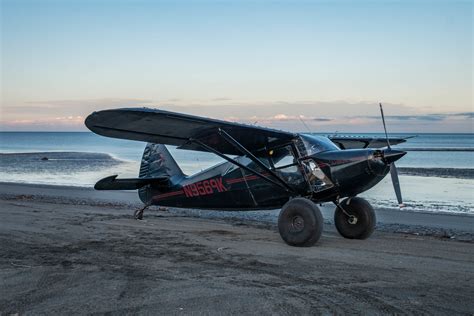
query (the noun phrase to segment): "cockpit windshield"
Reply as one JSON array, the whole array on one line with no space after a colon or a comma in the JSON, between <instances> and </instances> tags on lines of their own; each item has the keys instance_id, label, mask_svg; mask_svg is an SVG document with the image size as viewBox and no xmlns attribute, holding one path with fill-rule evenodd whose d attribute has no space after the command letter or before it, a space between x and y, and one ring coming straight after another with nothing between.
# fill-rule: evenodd
<instances>
[{"instance_id":1,"label":"cockpit windshield","mask_svg":"<svg viewBox=\"0 0 474 316\"><path fill-rule=\"evenodd\" d=\"M326 151L335 150L339 150L341 149L330 140L327 137L308 134L301 134L299 135L303 143L306 150L306 155L310 155L321 152Z\"/></svg>"}]
</instances>

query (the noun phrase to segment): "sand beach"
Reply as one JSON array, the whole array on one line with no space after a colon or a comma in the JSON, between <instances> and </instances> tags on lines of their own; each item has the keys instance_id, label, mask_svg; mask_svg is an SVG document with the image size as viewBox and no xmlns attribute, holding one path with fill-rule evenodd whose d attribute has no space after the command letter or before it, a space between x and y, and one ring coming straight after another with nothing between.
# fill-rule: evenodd
<instances>
[{"instance_id":1,"label":"sand beach","mask_svg":"<svg viewBox=\"0 0 474 316\"><path fill-rule=\"evenodd\" d=\"M266 217L255 220L250 216L225 216L220 212L155 208L147 212L143 221L133 220L131 214L134 208L140 205L134 192L99 192L86 188L20 184L0 184L0 280L0 311L4 314L40 314L63 313L86 314L148 314L155 313L178 314L313 314L356 313L361 314L396 313L471 314L474 310L472 281L474 277L474 217L469 215L397 212L392 210L377 209L378 220L377 231L367 240L348 240L339 236L331 223L331 207L322 207L325 220L324 232L319 244L309 248L290 247L283 243L271 218L278 211L264 211Z\"/></svg>"}]
</instances>

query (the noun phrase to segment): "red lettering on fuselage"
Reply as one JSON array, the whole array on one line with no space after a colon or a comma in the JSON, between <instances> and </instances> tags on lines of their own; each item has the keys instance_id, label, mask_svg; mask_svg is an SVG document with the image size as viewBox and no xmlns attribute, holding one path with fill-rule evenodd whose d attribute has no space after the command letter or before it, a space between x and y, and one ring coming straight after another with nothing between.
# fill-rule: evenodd
<instances>
[{"instance_id":1,"label":"red lettering on fuselage","mask_svg":"<svg viewBox=\"0 0 474 316\"><path fill-rule=\"evenodd\" d=\"M183 187L186 197L189 197L193 195L192 191L189 185L187 185Z\"/></svg>"},{"instance_id":2,"label":"red lettering on fuselage","mask_svg":"<svg viewBox=\"0 0 474 316\"><path fill-rule=\"evenodd\" d=\"M205 196L206 195L213 194L217 191L218 192L224 192L228 190L223 184L223 178L216 178L214 179L206 180L197 182L192 184L186 185L183 187L184 191L186 197Z\"/></svg>"}]
</instances>

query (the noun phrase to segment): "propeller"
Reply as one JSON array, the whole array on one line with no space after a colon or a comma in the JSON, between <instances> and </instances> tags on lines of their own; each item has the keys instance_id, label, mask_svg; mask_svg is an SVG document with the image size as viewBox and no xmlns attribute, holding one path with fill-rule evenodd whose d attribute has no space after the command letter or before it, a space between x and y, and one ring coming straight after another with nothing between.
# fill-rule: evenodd
<instances>
[{"instance_id":1,"label":"propeller","mask_svg":"<svg viewBox=\"0 0 474 316\"><path fill-rule=\"evenodd\" d=\"M394 162L403 156L406 152L394 150L391 148L387 131L382 104L379 103L382 119L385 135L387 143L387 150L384 151L384 157L385 161L389 164L391 177L397 199L400 208L404 207L400 186L397 168Z\"/></svg>"}]
</instances>

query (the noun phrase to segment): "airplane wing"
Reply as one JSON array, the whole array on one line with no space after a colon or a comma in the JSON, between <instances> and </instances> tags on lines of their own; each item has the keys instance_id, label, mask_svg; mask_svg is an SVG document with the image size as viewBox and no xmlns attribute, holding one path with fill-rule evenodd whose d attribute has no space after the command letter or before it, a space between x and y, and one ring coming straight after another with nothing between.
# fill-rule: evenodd
<instances>
[{"instance_id":1,"label":"airplane wing","mask_svg":"<svg viewBox=\"0 0 474 316\"><path fill-rule=\"evenodd\" d=\"M381 148L387 146L387 142L385 138L371 137L347 136L329 136L328 138L338 146L342 149L350 149L373 148ZM409 137L405 138L389 138L390 145L395 145L406 142Z\"/></svg>"},{"instance_id":2,"label":"airplane wing","mask_svg":"<svg viewBox=\"0 0 474 316\"><path fill-rule=\"evenodd\" d=\"M287 143L298 135L292 133L255 126L236 123L190 115L154 109L142 108L126 108L94 112L86 118L85 125L93 132L104 136L177 146L182 149L207 151L196 143L189 141L196 138L203 143L225 154L240 155L241 152L218 135L218 130L222 129L250 151L254 152L262 149L266 146Z\"/></svg>"}]
</instances>

